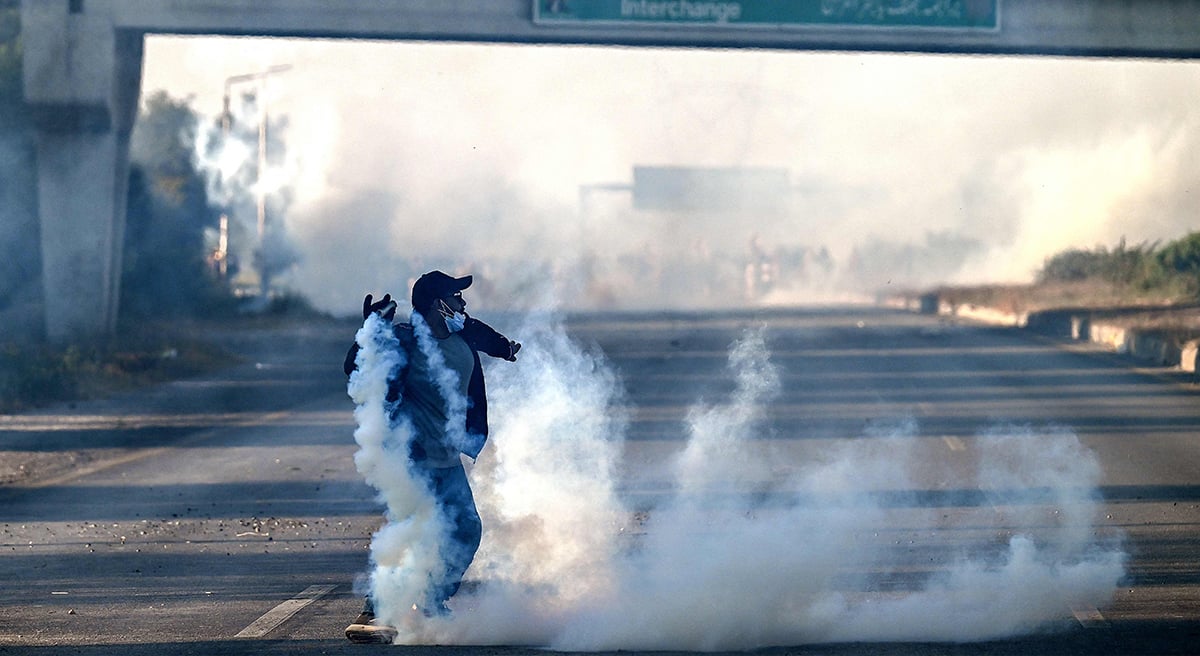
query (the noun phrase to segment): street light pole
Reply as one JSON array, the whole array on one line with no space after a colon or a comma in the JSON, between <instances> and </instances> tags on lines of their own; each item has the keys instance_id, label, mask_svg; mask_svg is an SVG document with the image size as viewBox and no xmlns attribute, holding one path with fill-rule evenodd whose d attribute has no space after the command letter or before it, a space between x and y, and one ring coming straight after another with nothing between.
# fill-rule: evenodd
<instances>
[{"instance_id":1,"label":"street light pole","mask_svg":"<svg viewBox=\"0 0 1200 656\"><path fill-rule=\"evenodd\" d=\"M266 77L289 70L293 67L288 64L272 66L258 72L230 76L225 80L221 121L223 137L227 140L231 132L232 124L231 99L231 86L240 83L254 81L258 86L258 97L261 104L258 131L258 144L256 206L257 204L256 232L260 250L264 240L266 224L266 195L263 186L263 177L267 162L268 110L264 84ZM220 275L224 278L227 274L228 244L228 215L223 212L220 218L220 237L217 256ZM267 292L265 278L263 276L261 293L265 296Z\"/></svg>"}]
</instances>

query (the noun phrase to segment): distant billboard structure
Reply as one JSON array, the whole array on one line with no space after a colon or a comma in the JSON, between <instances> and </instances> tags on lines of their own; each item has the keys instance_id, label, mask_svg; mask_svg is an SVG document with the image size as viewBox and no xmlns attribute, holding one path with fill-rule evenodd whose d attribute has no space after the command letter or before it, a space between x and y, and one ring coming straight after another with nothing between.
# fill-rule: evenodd
<instances>
[{"instance_id":1,"label":"distant billboard structure","mask_svg":"<svg viewBox=\"0 0 1200 656\"><path fill-rule=\"evenodd\" d=\"M765 167L696 167L674 166L634 166L633 204L636 209L654 211L724 212L778 210L786 209L790 205L791 187L788 169Z\"/></svg>"}]
</instances>

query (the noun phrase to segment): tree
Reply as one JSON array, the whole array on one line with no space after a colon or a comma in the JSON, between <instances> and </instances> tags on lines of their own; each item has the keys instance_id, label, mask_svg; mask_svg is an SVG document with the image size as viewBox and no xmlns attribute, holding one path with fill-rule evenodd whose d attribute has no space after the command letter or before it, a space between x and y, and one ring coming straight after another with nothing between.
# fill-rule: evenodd
<instances>
[{"instance_id":1,"label":"tree","mask_svg":"<svg viewBox=\"0 0 1200 656\"><path fill-rule=\"evenodd\" d=\"M1194 275L1200 274L1200 232L1192 232L1184 237L1169 243L1159 252L1159 259L1164 267L1170 270L1185 274Z\"/></svg>"},{"instance_id":2,"label":"tree","mask_svg":"<svg viewBox=\"0 0 1200 656\"><path fill-rule=\"evenodd\" d=\"M193 315L224 297L224 291L208 273L204 238L205 230L217 226L218 213L209 203L205 180L197 168L194 146L199 123L197 115L186 101L177 100L160 91L149 97L135 127L131 140L131 167L122 277L121 312L124 318L140 318L152 316Z\"/></svg>"}]
</instances>

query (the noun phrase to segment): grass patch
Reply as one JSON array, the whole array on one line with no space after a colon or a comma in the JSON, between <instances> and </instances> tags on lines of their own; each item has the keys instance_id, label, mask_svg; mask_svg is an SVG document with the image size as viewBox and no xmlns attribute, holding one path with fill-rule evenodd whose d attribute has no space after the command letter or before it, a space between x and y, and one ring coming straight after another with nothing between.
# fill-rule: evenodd
<instances>
[{"instance_id":1,"label":"grass patch","mask_svg":"<svg viewBox=\"0 0 1200 656\"><path fill-rule=\"evenodd\" d=\"M153 384L192 377L232 365L240 361L239 356L218 343L232 332L267 330L294 326L299 322L328 322L337 320L317 310L300 294L282 294L262 303L250 303L236 299L206 307L203 319L183 317L167 321L131 317L124 320L113 337L60 346L28 342L0 342L0 414L19 412L55 403L99 398Z\"/></svg>"},{"instance_id":2,"label":"grass patch","mask_svg":"<svg viewBox=\"0 0 1200 656\"><path fill-rule=\"evenodd\" d=\"M18 412L58 402L98 398L156 383L190 377L218 369L237 362L237 357L213 343L143 323L135 329L124 331L114 337L89 343L61 346L21 343L0 344L0 413Z\"/></svg>"}]
</instances>

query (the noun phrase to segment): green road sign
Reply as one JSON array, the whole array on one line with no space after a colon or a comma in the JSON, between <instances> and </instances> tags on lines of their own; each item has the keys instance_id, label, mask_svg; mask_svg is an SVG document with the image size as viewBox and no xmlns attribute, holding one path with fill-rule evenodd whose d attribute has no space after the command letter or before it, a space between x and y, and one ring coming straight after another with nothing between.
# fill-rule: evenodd
<instances>
[{"instance_id":1,"label":"green road sign","mask_svg":"<svg viewBox=\"0 0 1200 656\"><path fill-rule=\"evenodd\" d=\"M964 30L995 30L999 27L998 0L533 0L533 21L540 25L646 25L726 28L735 27L776 28L803 27L888 28L934 28Z\"/></svg>"}]
</instances>

